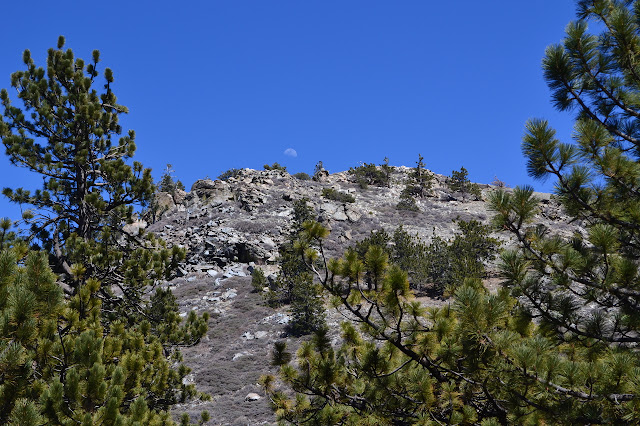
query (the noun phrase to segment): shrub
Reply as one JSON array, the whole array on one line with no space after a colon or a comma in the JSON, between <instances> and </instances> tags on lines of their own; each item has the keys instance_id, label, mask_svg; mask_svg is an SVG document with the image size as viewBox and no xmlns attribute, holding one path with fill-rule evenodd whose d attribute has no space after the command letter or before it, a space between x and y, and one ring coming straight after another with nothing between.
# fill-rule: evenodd
<instances>
[{"instance_id":1,"label":"shrub","mask_svg":"<svg viewBox=\"0 0 640 426\"><path fill-rule=\"evenodd\" d=\"M227 170L218 176L217 179L220 180L225 181L231 178L235 178L236 177L241 173L241 169L233 168Z\"/></svg>"},{"instance_id":2,"label":"shrub","mask_svg":"<svg viewBox=\"0 0 640 426\"><path fill-rule=\"evenodd\" d=\"M420 210L413 195L411 189L415 187L408 186L401 192L400 200L396 207L399 210L413 211L416 212Z\"/></svg>"},{"instance_id":3,"label":"shrub","mask_svg":"<svg viewBox=\"0 0 640 426\"><path fill-rule=\"evenodd\" d=\"M267 284L267 280L261 268L255 268L251 274L252 278L252 282L251 282L254 292L262 292L264 288Z\"/></svg>"},{"instance_id":4,"label":"shrub","mask_svg":"<svg viewBox=\"0 0 640 426\"><path fill-rule=\"evenodd\" d=\"M293 177L297 179L306 181L311 180L311 176L304 172L294 173Z\"/></svg>"},{"instance_id":5,"label":"shrub","mask_svg":"<svg viewBox=\"0 0 640 426\"><path fill-rule=\"evenodd\" d=\"M446 292L451 293L466 278L484 278L486 273L484 263L495 258L500 242L490 236L490 228L474 220L471 221L457 221L459 232L449 241L435 236L429 244L424 243L417 235L411 235L404 230L402 226L398 227L392 237L384 230L372 231L368 237L354 245L353 249L361 260L365 261L366 252L373 246L382 247L391 262L407 272L411 288L421 292L428 291L435 295L442 295Z\"/></svg>"},{"instance_id":6,"label":"shrub","mask_svg":"<svg viewBox=\"0 0 640 426\"><path fill-rule=\"evenodd\" d=\"M271 165L265 164L263 167L265 171L278 170L284 172L286 172L287 171L286 166L281 165L277 162L275 162Z\"/></svg>"},{"instance_id":7,"label":"shrub","mask_svg":"<svg viewBox=\"0 0 640 426\"><path fill-rule=\"evenodd\" d=\"M353 195L336 190L332 188L324 188L322 191L322 197L332 200L344 203L354 203L355 199Z\"/></svg>"},{"instance_id":8,"label":"shrub","mask_svg":"<svg viewBox=\"0 0 640 426\"><path fill-rule=\"evenodd\" d=\"M348 172L354 180L362 189L366 189L370 185L381 187L388 186L389 182L389 175L383 170L378 168L375 164L372 163L368 164L364 163L356 168L350 168Z\"/></svg>"},{"instance_id":9,"label":"shrub","mask_svg":"<svg viewBox=\"0 0 640 426\"><path fill-rule=\"evenodd\" d=\"M501 180L496 176L494 176L494 179L491 184L499 188L504 188L509 187L505 182Z\"/></svg>"},{"instance_id":10,"label":"shrub","mask_svg":"<svg viewBox=\"0 0 640 426\"><path fill-rule=\"evenodd\" d=\"M477 199L481 199L481 191L478 185L471 182L468 178L468 171L463 167L458 171L453 170L450 179L449 177L448 183L449 189L453 192L459 192L464 195L468 194L473 196Z\"/></svg>"}]
</instances>

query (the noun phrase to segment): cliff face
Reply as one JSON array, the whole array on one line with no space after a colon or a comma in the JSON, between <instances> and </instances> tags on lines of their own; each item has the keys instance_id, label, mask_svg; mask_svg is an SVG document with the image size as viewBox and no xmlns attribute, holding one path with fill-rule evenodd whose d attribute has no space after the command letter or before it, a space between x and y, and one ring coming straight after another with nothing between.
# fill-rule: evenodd
<instances>
[{"instance_id":1,"label":"cliff face","mask_svg":"<svg viewBox=\"0 0 640 426\"><path fill-rule=\"evenodd\" d=\"M185 361L193 370L191 377L199 389L212 395L212 401L193 403L177 408L176 412L188 411L197 417L199 411L206 409L213 415L210 424L259 424L275 422L275 418L256 383L260 375L275 372L270 365L270 351L274 341L286 339L295 347L298 340L285 335L284 329L289 317L286 309L274 310L263 305L261 295L252 292L250 272L254 267L262 268L272 279L277 270L278 248L290 230L294 201L305 198L320 222L332 231L325 245L330 256L340 256L343 250L369 235L371 230L384 229L391 233L399 226L428 242L434 236L453 237L456 219L490 222L492 215L485 200L496 187L481 184L482 200L449 191L445 176L435 175L433 188L428 197L417 199L418 211L398 210L396 206L408 178L409 168L399 167L392 172L390 186L361 188L347 172L325 175L318 181L298 179L282 171L258 171L246 169L225 181L198 180L189 193L162 197L165 211L159 221L149 226L148 230L187 249L187 259L179 271L179 277L167 283L177 296L184 315L192 309L209 311L212 315L208 335L200 344L184 350ZM552 232L565 236L581 231L579 224L570 223L550 194L536 194L542 201L534 224L545 226ZM352 203L335 202L321 196L325 187L352 195L356 200ZM328 320L330 326L336 327L343 317L331 311ZM503 247L512 244L509 234L498 232L493 235L504 242ZM497 285L498 279L494 277L485 282L490 289ZM423 303L439 304L443 301L424 298ZM489 265L490 273L496 270Z\"/></svg>"}]
</instances>

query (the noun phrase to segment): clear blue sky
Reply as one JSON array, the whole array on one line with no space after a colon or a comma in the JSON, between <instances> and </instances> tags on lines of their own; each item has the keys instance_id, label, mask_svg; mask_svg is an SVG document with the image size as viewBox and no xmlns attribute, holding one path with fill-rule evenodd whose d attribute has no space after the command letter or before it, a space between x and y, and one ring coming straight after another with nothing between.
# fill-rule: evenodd
<instances>
[{"instance_id":1,"label":"clear blue sky","mask_svg":"<svg viewBox=\"0 0 640 426\"><path fill-rule=\"evenodd\" d=\"M4 15L0 51L0 87L10 88L10 73L22 68L22 51L28 47L37 63L43 65L47 48L54 46L60 33L77 56L89 59L93 49L101 50L102 67L111 67L115 75L114 91L120 102L131 109L122 126L136 130L138 150L135 158L159 175L168 162L188 188L198 178L215 177L228 168L261 168L264 163L281 162L292 172L311 172L318 159L333 173L363 162L381 162L386 155L393 165L413 165L421 152L429 169L444 175L465 165L474 181L488 183L496 176L512 186L530 183L539 190L551 191L551 183L534 182L527 176L520 146L525 121L532 117L547 117L565 139L571 135L572 116L554 112L540 66L545 47L562 40L566 23L576 18L571 0L501 1L464 0L455 2L417 0L394 2L378 0L318 1L281 0L261 1L164 1L53 2L40 0L28 3L7 2L0 7ZM4 155L0 155L0 186L36 188L41 180L11 166ZM18 210L1 199L0 215L17 218ZM284 155L289 147L297 152L297 157Z\"/></svg>"}]
</instances>

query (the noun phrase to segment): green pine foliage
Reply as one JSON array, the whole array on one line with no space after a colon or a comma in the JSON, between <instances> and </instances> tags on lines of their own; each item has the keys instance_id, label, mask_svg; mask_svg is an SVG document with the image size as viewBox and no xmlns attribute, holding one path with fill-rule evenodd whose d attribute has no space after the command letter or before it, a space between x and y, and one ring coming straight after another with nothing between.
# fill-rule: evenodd
<instances>
[{"instance_id":1,"label":"green pine foliage","mask_svg":"<svg viewBox=\"0 0 640 426\"><path fill-rule=\"evenodd\" d=\"M321 195L323 197L330 200L337 201L341 203L355 203L355 198L353 195L343 192L337 190L332 188L323 188Z\"/></svg>"},{"instance_id":2,"label":"green pine foliage","mask_svg":"<svg viewBox=\"0 0 640 426\"><path fill-rule=\"evenodd\" d=\"M286 166L281 165L277 162L275 162L271 165L266 164L262 167L267 171L276 170L280 171L285 172L287 171Z\"/></svg>"},{"instance_id":3,"label":"green pine foliage","mask_svg":"<svg viewBox=\"0 0 640 426\"><path fill-rule=\"evenodd\" d=\"M367 238L355 244L354 249L361 261L366 261L365 255L371 247L377 246L385 252L391 262L407 272L411 288L417 293L435 296L451 295L465 278L486 279L486 264L495 258L500 244L498 240L490 236L491 229L477 221L457 221L458 231L452 239L448 240L436 236L427 244L415 235L411 235L400 225L391 236L383 230L373 231Z\"/></svg>"},{"instance_id":4,"label":"green pine foliage","mask_svg":"<svg viewBox=\"0 0 640 426\"><path fill-rule=\"evenodd\" d=\"M0 218L0 249L7 247L7 248L12 246L18 241L18 236L15 231L12 230L12 221L8 218Z\"/></svg>"},{"instance_id":5,"label":"green pine foliage","mask_svg":"<svg viewBox=\"0 0 640 426\"><path fill-rule=\"evenodd\" d=\"M0 134L11 163L39 174L43 177L43 187L33 192L22 188L4 188L3 193L13 202L34 207L24 215L24 223L30 227L29 242L41 247L52 255L54 273L63 274L72 295L77 294L86 276L101 280L100 295L106 308L114 313L111 319L125 316L135 322L137 307L142 303L144 289L157 280L167 278L185 253L176 247L170 249L152 235L132 236L122 231L123 225L134 220L134 208L146 206L152 198L154 188L150 170L135 161L132 167L126 162L135 152L134 132L130 131L124 137L117 118L128 110L119 104L112 90L113 72L107 67L104 72L104 93L98 94L92 86L98 77L99 52L94 50L92 62L87 65L69 49L63 50L64 40L61 36L57 49L49 49L46 70L35 65L27 49L23 57L27 70L12 74L12 84L29 115L25 115L22 109L13 105L6 90L0 91L4 111L0 127ZM126 289L121 296L113 290L124 284Z\"/></svg>"},{"instance_id":6,"label":"green pine foliage","mask_svg":"<svg viewBox=\"0 0 640 426\"><path fill-rule=\"evenodd\" d=\"M433 238L428 250L429 266L428 276L433 284L434 293L450 295L467 279L486 279L486 264L494 260L501 242L490 236L491 228L475 220L467 221L456 221L458 231L453 238L448 241L438 237Z\"/></svg>"},{"instance_id":7,"label":"green pine foliage","mask_svg":"<svg viewBox=\"0 0 640 426\"><path fill-rule=\"evenodd\" d=\"M182 322L174 295L158 286L171 275L184 256L184 250L168 246L150 233L128 234L124 229L153 198L154 187L150 171L137 162L128 163L135 152L134 132L129 130L124 137L118 119L127 109L118 103L113 91L114 73L108 68L99 72L100 53L95 50L89 63L75 57L70 49L64 50L64 37L59 37L57 49L48 49L46 69L36 65L27 49L22 57L27 70L12 73L11 82L23 107L14 106L6 89L0 92L3 114L0 120L0 137L12 164L42 175L42 188L34 190L4 188L3 193L13 202L33 207L23 215L22 223L28 227L24 239L37 253L26 256L25 245L10 235L6 221L2 222L2 239L5 261L2 283L8 304L2 306L5 324L0 337L10 352L16 343L16 366L29 366L9 373L13 366L0 362L0 387L7 386L0 394L0 403L7 408L1 411L17 419L23 415L35 424L121 424L125 423L156 424L168 422L167 411L171 405L195 396L195 388L181 383L189 368L180 364L179 346L196 344L206 331L208 316L191 314ZM15 339L23 324L29 326L29 340L20 343ZM42 310L37 301L41 296L54 305ZM52 290L56 277L62 293ZM10 390L15 384L24 388ZM17 305L23 312L18 318ZM95 86L104 87L99 93Z\"/></svg>"},{"instance_id":8,"label":"green pine foliage","mask_svg":"<svg viewBox=\"0 0 640 426\"><path fill-rule=\"evenodd\" d=\"M263 292L264 287L267 285L268 281L264 274L263 270L259 268L255 268L251 273L252 279L252 283L253 291L258 293Z\"/></svg>"},{"instance_id":9,"label":"green pine foliage","mask_svg":"<svg viewBox=\"0 0 640 426\"><path fill-rule=\"evenodd\" d=\"M354 168L350 168L348 172L351 176L354 182L355 182L363 189L373 186L382 187L389 186L390 182L390 174L391 166L385 163L379 169L374 163L364 163L359 166Z\"/></svg>"},{"instance_id":10,"label":"green pine foliage","mask_svg":"<svg viewBox=\"0 0 640 426\"><path fill-rule=\"evenodd\" d=\"M423 198L429 194L433 185L434 176L430 171L426 170L422 155L419 154L416 166L409 174L407 183L400 196L400 200L396 207L400 210L419 211L419 208L416 202L416 197Z\"/></svg>"},{"instance_id":11,"label":"green pine foliage","mask_svg":"<svg viewBox=\"0 0 640 426\"><path fill-rule=\"evenodd\" d=\"M0 422L24 425L61 424L166 424L171 422L167 410L171 404L182 401L197 394L193 385L183 385L182 380L189 372L189 368L172 369L174 359L163 357L163 343L152 331L152 322L144 321L134 327L126 327L126 321L114 321L106 328L101 321L101 299L95 296L101 286L97 280L87 280L81 292L67 300L49 267L45 252L31 252L23 259L15 249L5 248L0 254L0 384Z\"/></svg>"},{"instance_id":12,"label":"green pine foliage","mask_svg":"<svg viewBox=\"0 0 640 426\"><path fill-rule=\"evenodd\" d=\"M167 164L161 178L156 185L156 191L169 194L174 202L177 202L178 191L185 191L185 186L180 180L176 180L174 176L174 171L171 164ZM167 211L168 206L163 206L161 207L158 201L159 194L155 193L147 205L143 210L140 215L144 220L154 223Z\"/></svg>"},{"instance_id":13,"label":"green pine foliage","mask_svg":"<svg viewBox=\"0 0 640 426\"><path fill-rule=\"evenodd\" d=\"M185 191L185 186L179 179L175 179L174 175L174 171L171 164L167 164L163 173L160 180L157 185L157 190L162 192L166 192L174 196L176 195L177 190Z\"/></svg>"},{"instance_id":14,"label":"green pine foliage","mask_svg":"<svg viewBox=\"0 0 640 426\"><path fill-rule=\"evenodd\" d=\"M391 182L391 174L394 170L394 167L390 165L390 160L387 156L383 159L383 163L379 166L384 174L384 178L386 183L386 186L389 187Z\"/></svg>"},{"instance_id":15,"label":"green pine foliage","mask_svg":"<svg viewBox=\"0 0 640 426\"><path fill-rule=\"evenodd\" d=\"M234 178L240 175L241 171L241 169L233 168L231 168L220 174L217 178L219 180L225 181L231 178Z\"/></svg>"},{"instance_id":16,"label":"green pine foliage","mask_svg":"<svg viewBox=\"0 0 640 426\"><path fill-rule=\"evenodd\" d=\"M429 193L433 185L434 177L432 173L425 168L424 159L419 153L416 166L409 175L409 181L403 192L413 197L425 198Z\"/></svg>"},{"instance_id":17,"label":"green pine foliage","mask_svg":"<svg viewBox=\"0 0 640 426\"><path fill-rule=\"evenodd\" d=\"M286 240L279 248L279 254L278 263L280 270L272 286L265 296L268 304L272 306L290 305L292 319L288 326L289 332L295 335L304 335L325 327L325 312L324 303L321 296L321 288L313 282L313 277L299 253L297 246L297 237L303 228L303 224L315 219L313 209L307 204L308 200L304 198L294 202L294 211L291 232Z\"/></svg>"},{"instance_id":18,"label":"green pine foliage","mask_svg":"<svg viewBox=\"0 0 640 426\"><path fill-rule=\"evenodd\" d=\"M298 172L291 176L299 180L307 181L311 180L311 176L308 174L304 172Z\"/></svg>"},{"instance_id":19,"label":"green pine foliage","mask_svg":"<svg viewBox=\"0 0 640 426\"><path fill-rule=\"evenodd\" d=\"M465 196L469 195L473 196L476 200L481 199L481 191L478 185L469 181L467 168L461 167L460 171L452 171L451 177L449 178L448 182L449 189L453 192L460 192Z\"/></svg>"},{"instance_id":20,"label":"green pine foliage","mask_svg":"<svg viewBox=\"0 0 640 426\"><path fill-rule=\"evenodd\" d=\"M534 222L538 201L529 187L495 191L489 200L497 228L509 231L519 247L502 253L500 266L503 285L495 294L487 291L478 278L458 277L450 304L427 309L415 300L405 271L393 265L384 249L368 248L363 262L358 253L349 251L340 259L326 260L327 269L315 268L317 278L352 320L343 325L342 344L333 347L322 333L299 349L295 363L280 354L281 379L296 392L295 399L276 389L275 378L267 376L261 380L280 419L311 424L640 424L640 360L637 349L640 332L640 278L638 262L640 255L640 139L639 128L640 10L637 2L577 1L578 20L568 25L563 43L548 48L542 66L557 109L578 112L572 143L559 141L548 122L537 119L528 122L522 146L531 177L556 179L556 196L572 220L581 224L581 231L567 239ZM326 237L327 231L317 224L307 225L301 239L312 245ZM309 265L317 251L301 248ZM601 34L591 34L586 25L591 19Z\"/></svg>"},{"instance_id":21,"label":"green pine foliage","mask_svg":"<svg viewBox=\"0 0 640 426\"><path fill-rule=\"evenodd\" d=\"M363 260L356 250L348 250L341 259L316 259L318 251L312 247L320 247L329 232L318 223L306 222L298 244L299 250L307 266L313 265L316 278L351 320L342 325L342 344L336 348L331 345L326 330L320 329L309 342L303 344L297 354L297 366L291 363L281 343L273 357L281 367L281 379L299 394L292 400L275 387L275 377L263 376L261 382L281 420L314 424L426 424L430 421L448 424L504 420L506 415L497 404L493 393L499 382L490 381L493 376L487 367L497 361L495 354L473 340L473 336L504 325L511 319L507 294L489 295L478 279L469 279L457 290L455 302L440 308L426 309L417 301L411 289L407 272L392 263L385 248L374 245L368 246ZM472 318L465 318L461 314L472 300ZM375 237L384 240L384 236L378 232Z\"/></svg>"},{"instance_id":22,"label":"green pine foliage","mask_svg":"<svg viewBox=\"0 0 640 426\"><path fill-rule=\"evenodd\" d=\"M289 332L294 335L299 336L306 335L319 330L326 328L326 316L323 297L322 296L322 288L313 282L313 276L307 272L299 278L292 290L292 294L290 307L291 311L291 319L287 327Z\"/></svg>"}]
</instances>

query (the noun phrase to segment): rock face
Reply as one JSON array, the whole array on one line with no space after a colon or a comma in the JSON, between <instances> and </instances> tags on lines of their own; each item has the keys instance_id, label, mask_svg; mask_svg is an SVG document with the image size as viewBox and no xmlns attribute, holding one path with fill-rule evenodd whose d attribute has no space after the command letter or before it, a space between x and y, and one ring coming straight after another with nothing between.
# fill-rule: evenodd
<instances>
[{"instance_id":1,"label":"rock face","mask_svg":"<svg viewBox=\"0 0 640 426\"><path fill-rule=\"evenodd\" d=\"M224 201L228 200L232 194L227 183L219 180L213 181L209 179L203 179L197 181L192 185L191 192L193 192L201 199L214 199Z\"/></svg>"},{"instance_id":2,"label":"rock face","mask_svg":"<svg viewBox=\"0 0 640 426\"><path fill-rule=\"evenodd\" d=\"M166 206L168 210L160 221L150 226L149 230L158 234L170 243L186 247L188 252L186 271L217 270L234 263L275 264L279 246L289 231L294 201L305 198L316 213L318 220L333 230L326 245L330 253L336 255L346 248L344 241L362 239L372 230L383 228L391 232L400 224L411 234L417 234L427 241L435 235L449 239L456 228L453 219L488 221L492 215L484 200L472 200L448 190L445 176L435 175L435 185L429 197L417 200L418 213L395 209L410 169L400 166L392 172L390 188L370 187L364 190L351 180L347 172L323 175L322 179L307 181L297 179L279 170L259 171L244 169L236 176L225 181L205 179L195 181L189 193L177 195L175 201L167 194ZM567 235L576 227L561 224L563 215L558 205L546 194L537 194L544 201L536 221ZM320 195L325 187L354 195L356 202L342 203L324 198ZM497 188L488 185L481 185L484 199ZM343 238L347 229L351 238ZM503 239L508 239L508 235L497 235Z\"/></svg>"},{"instance_id":3,"label":"rock face","mask_svg":"<svg viewBox=\"0 0 640 426\"><path fill-rule=\"evenodd\" d=\"M158 208L159 212L165 213L170 210L174 208L176 204L172 196L167 192L159 192L155 194L155 198Z\"/></svg>"},{"instance_id":4,"label":"rock face","mask_svg":"<svg viewBox=\"0 0 640 426\"><path fill-rule=\"evenodd\" d=\"M339 256L348 247L368 236L370 231L382 228L391 233L400 225L407 231L428 241L435 236L451 238L456 230L455 219L489 221L492 216L485 201L467 199L448 190L445 176L436 175L430 196L417 200L418 212L396 209L410 169L399 166L393 170L390 187L361 189L346 172L322 175L313 180L299 180L279 170L259 171L244 169L236 176L224 181L206 179L195 181L189 193L178 194L167 201L167 210L162 219L146 228L163 238L171 245L178 245L187 249L186 261L178 270L178 277L167 283L178 299L182 317L192 310L212 313L207 336L197 345L183 350L185 363L193 369L193 380L199 389L213 396L210 402L194 402L177 406L173 413L189 412L195 419L204 408L210 412L214 424L275 424L275 418L269 407L268 398L259 398L263 391L256 384L261 374L276 374L277 370L268 363L274 341L285 339L295 348L299 341L285 334L285 328L290 318L285 308L277 310L264 306L260 294L252 291L250 272L259 267L272 280L277 270L278 247L290 231L294 202L304 198L313 209L318 220L332 231L324 247L329 256ZM569 224L559 205L547 194L536 194L542 201L535 222L563 236L582 231L579 223ZM354 195L355 203L342 203L321 197L324 187ZM342 317L329 309L329 325L337 329ZM127 231L137 235L144 224L131 224ZM484 200L496 187L481 185ZM510 245L510 235L497 232L495 236Z\"/></svg>"}]
</instances>

